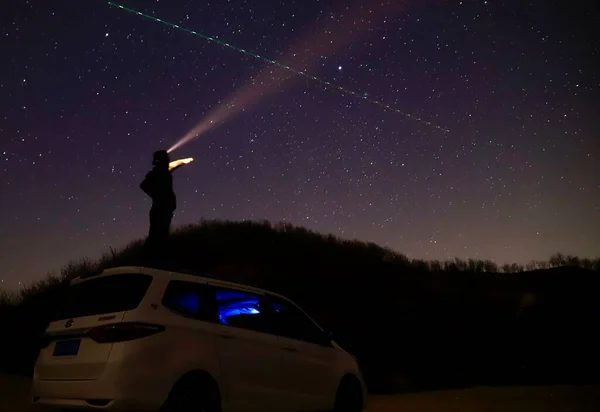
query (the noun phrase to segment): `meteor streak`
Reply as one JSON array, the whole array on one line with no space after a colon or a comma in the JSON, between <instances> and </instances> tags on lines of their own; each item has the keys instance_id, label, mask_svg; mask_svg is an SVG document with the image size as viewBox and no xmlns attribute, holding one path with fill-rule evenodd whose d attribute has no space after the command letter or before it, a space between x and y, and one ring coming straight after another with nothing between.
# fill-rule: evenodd
<instances>
[{"instance_id":1,"label":"meteor streak","mask_svg":"<svg viewBox=\"0 0 600 412\"><path fill-rule=\"evenodd\" d=\"M400 110L380 100L369 98L367 93L353 90L340 86L310 74L305 70L299 70L288 64L273 60L202 33L119 4L108 0L108 4L128 12L202 38L208 41L231 49L263 61L271 65L290 72L296 75L304 77L328 88L333 89L379 106L385 110L397 113L411 120L419 122L437 130L448 133L448 129L433 123L418 116ZM253 90L254 84L249 84L226 103L216 108L208 114L206 119L201 121L168 150L169 153L204 133L234 114L234 111L239 111L262 96L264 91ZM263 72L259 75L258 84L266 82L272 73ZM327 46L325 51L331 52L331 46ZM275 83L282 83L281 79Z\"/></svg>"}]
</instances>

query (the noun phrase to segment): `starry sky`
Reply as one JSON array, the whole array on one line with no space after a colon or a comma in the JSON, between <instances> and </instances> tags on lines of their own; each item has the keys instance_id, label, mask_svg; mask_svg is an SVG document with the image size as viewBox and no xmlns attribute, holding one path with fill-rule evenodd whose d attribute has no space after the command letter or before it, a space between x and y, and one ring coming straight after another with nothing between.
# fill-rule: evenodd
<instances>
[{"instance_id":1,"label":"starry sky","mask_svg":"<svg viewBox=\"0 0 600 412\"><path fill-rule=\"evenodd\" d=\"M547 259L554 251L592 257L600 256L600 110L599 39L593 2L444 0L370 1L279 0L179 1L123 0L122 4L206 34L274 60L292 56L296 68L449 129L448 133L289 72L283 81L265 82L265 90L238 114L173 153L173 157L194 157L196 161L173 174L179 206L173 221L175 227L204 218L284 221L344 237L376 242L416 258L491 258L500 263ZM0 26L0 285L10 289L39 278L74 259L94 257L147 235L149 201L137 186L151 166L152 151L168 148L204 118L263 73L284 76L263 61L108 5L104 1L30 0L3 4Z\"/></svg>"}]
</instances>

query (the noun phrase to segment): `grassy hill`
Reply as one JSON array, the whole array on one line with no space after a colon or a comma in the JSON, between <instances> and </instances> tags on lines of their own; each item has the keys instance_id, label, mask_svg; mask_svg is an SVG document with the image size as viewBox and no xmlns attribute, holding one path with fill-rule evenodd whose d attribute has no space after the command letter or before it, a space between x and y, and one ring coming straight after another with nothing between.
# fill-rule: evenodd
<instances>
[{"instance_id":1,"label":"grassy hill","mask_svg":"<svg viewBox=\"0 0 600 412\"><path fill-rule=\"evenodd\" d=\"M596 351L600 340L594 330L600 316L596 295L600 281L597 261L556 254L547 262L533 262L528 269L545 268L525 272L516 264L499 268L492 262L455 259L447 262L411 260L400 254L372 243L344 240L285 224L272 225L267 222L234 222L210 221L180 229L171 236L169 258L152 266L191 273L203 274L265 288L287 295L303 306L324 326L332 331L342 345L357 355L373 391L380 392L444 388L476 384L568 383L596 380L599 363ZM120 265L148 265L141 242L137 241L118 252L112 251L96 262L85 260L67 265L61 273L24 288L19 295L0 299L0 325L11 332L12 340L2 339L0 345L0 368L6 371L29 373L37 354L37 343L68 284L73 277Z\"/></svg>"}]
</instances>

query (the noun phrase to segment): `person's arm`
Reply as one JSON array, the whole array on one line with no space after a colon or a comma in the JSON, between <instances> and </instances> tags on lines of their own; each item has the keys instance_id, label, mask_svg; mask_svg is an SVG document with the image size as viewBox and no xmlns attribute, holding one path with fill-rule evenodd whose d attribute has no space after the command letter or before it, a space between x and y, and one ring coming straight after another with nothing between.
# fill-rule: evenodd
<instances>
[{"instance_id":1,"label":"person's arm","mask_svg":"<svg viewBox=\"0 0 600 412\"><path fill-rule=\"evenodd\" d=\"M183 166L192 162L194 158L188 158L184 159L181 159L173 161L169 163L169 171L172 172L177 169Z\"/></svg>"},{"instance_id":2,"label":"person's arm","mask_svg":"<svg viewBox=\"0 0 600 412\"><path fill-rule=\"evenodd\" d=\"M184 165L183 163L179 163L181 164L177 164L173 166L169 166L169 171L172 173L173 172Z\"/></svg>"}]
</instances>

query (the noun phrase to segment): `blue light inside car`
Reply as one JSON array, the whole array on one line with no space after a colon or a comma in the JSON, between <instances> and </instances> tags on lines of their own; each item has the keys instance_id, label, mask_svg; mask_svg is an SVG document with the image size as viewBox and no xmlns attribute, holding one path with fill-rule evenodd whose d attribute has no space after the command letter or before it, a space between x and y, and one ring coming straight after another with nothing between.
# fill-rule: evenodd
<instances>
[{"instance_id":1,"label":"blue light inside car","mask_svg":"<svg viewBox=\"0 0 600 412\"><path fill-rule=\"evenodd\" d=\"M219 320L223 324L229 325L228 318L241 315L256 315L260 314L259 298L255 295L236 291L217 291L216 296ZM186 293L185 292L173 297L170 304L190 314L197 314L200 309L200 298L197 292L190 291Z\"/></svg>"},{"instance_id":2,"label":"blue light inside car","mask_svg":"<svg viewBox=\"0 0 600 412\"><path fill-rule=\"evenodd\" d=\"M245 314L260 314L260 313L256 308L250 307L230 308L224 307L226 308L220 308L219 313L221 317L228 318L228 317L240 315Z\"/></svg>"},{"instance_id":3,"label":"blue light inside car","mask_svg":"<svg viewBox=\"0 0 600 412\"><path fill-rule=\"evenodd\" d=\"M258 300L247 300L242 302L237 302L219 306L219 318L222 324L230 324L227 320L229 317L241 315L249 315L260 314L260 311L257 309L258 305Z\"/></svg>"},{"instance_id":4,"label":"blue light inside car","mask_svg":"<svg viewBox=\"0 0 600 412\"><path fill-rule=\"evenodd\" d=\"M254 300L258 304L258 300L252 295L247 293L235 291L225 290L218 290L216 294L216 298L218 302L224 301L245 299L249 299Z\"/></svg>"},{"instance_id":5,"label":"blue light inside car","mask_svg":"<svg viewBox=\"0 0 600 412\"><path fill-rule=\"evenodd\" d=\"M232 291L218 291L216 296L218 304L219 318L221 323L228 324L227 318L240 315L249 315L260 314L258 298L253 295L242 292Z\"/></svg>"},{"instance_id":6,"label":"blue light inside car","mask_svg":"<svg viewBox=\"0 0 600 412\"><path fill-rule=\"evenodd\" d=\"M176 306L186 310L192 313L197 313L200 305L199 298L198 294L194 293L188 293L190 294L180 296L175 299L174 302Z\"/></svg>"}]
</instances>

